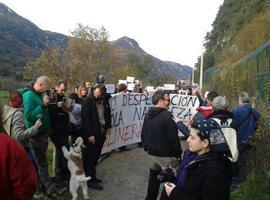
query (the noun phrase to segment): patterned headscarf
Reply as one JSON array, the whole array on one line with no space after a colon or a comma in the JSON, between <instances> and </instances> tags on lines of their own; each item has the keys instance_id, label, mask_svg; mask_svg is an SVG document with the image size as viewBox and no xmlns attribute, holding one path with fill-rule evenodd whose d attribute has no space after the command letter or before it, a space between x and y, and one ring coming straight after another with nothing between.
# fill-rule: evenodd
<instances>
[{"instance_id":1,"label":"patterned headscarf","mask_svg":"<svg viewBox=\"0 0 270 200\"><path fill-rule=\"evenodd\" d=\"M218 123L212 119L203 119L205 120L194 121L191 126L191 127L199 130L199 134L198 135L202 137L204 139L208 139L210 143L211 146L214 146L220 144L226 144L226 141L224 137L221 129Z\"/></svg>"}]
</instances>

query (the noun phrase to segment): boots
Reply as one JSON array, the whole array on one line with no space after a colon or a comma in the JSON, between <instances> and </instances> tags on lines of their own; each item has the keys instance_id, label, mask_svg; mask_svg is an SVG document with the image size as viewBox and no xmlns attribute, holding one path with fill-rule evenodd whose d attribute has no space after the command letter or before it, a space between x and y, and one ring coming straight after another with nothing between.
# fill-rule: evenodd
<instances>
[{"instance_id":1,"label":"boots","mask_svg":"<svg viewBox=\"0 0 270 200\"><path fill-rule=\"evenodd\" d=\"M151 169L150 168L150 173L148 185L147 196L145 199L146 200L156 200L159 192L160 183L157 179L157 177L159 174L161 170L156 171Z\"/></svg>"}]
</instances>

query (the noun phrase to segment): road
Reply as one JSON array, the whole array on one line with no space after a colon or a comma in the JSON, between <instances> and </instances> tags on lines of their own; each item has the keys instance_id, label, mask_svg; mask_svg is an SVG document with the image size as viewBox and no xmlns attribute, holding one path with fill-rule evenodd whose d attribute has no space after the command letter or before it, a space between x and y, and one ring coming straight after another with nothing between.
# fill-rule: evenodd
<instances>
[{"instance_id":1,"label":"road","mask_svg":"<svg viewBox=\"0 0 270 200\"><path fill-rule=\"evenodd\" d=\"M139 148L136 144L132 145L129 145L130 151L121 152L114 151L100 162L97 167L97 176L103 180L104 189L100 191L89 189L89 195L91 200L143 200L145 197L147 189L149 170L147 162L147 155L143 148ZM68 191L66 194L56 199L67 200L72 199ZM81 190L79 190L80 195L78 199L83 199ZM181 142L182 147L185 146L183 142Z\"/></svg>"}]
</instances>

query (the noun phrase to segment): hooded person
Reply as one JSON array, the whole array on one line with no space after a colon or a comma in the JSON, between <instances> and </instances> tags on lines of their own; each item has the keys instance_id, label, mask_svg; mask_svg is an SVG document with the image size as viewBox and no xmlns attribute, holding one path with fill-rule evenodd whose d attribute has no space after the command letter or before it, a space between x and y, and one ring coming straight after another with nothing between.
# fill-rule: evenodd
<instances>
[{"instance_id":1,"label":"hooded person","mask_svg":"<svg viewBox=\"0 0 270 200\"><path fill-rule=\"evenodd\" d=\"M186 200L199 200L203 199L212 200L229 200L230 194L230 183L231 179L230 162L223 154L217 146L226 142L222 136L221 138L222 132L219 125L212 119L205 119L207 120L194 121L191 125L190 135L187 141L188 147L184 155L184 158L178 170L176 183L165 183L165 191L161 194L161 199L179 200L177 199Z\"/></svg>"}]
</instances>

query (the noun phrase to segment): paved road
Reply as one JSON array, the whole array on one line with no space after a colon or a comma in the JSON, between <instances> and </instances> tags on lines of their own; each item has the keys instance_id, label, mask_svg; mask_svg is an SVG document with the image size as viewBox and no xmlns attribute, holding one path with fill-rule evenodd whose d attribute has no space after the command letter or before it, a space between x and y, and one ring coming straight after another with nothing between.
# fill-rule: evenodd
<instances>
[{"instance_id":1,"label":"paved road","mask_svg":"<svg viewBox=\"0 0 270 200\"><path fill-rule=\"evenodd\" d=\"M111 155L100 162L97 169L98 175L104 181L103 185L105 190L99 191L89 189L89 192L91 199L96 200L143 200L145 196L146 192L147 185L148 179L148 169L146 153L144 152L143 148L138 148L137 145L129 145L130 151L120 153L115 151L111 153Z\"/></svg>"},{"instance_id":2,"label":"paved road","mask_svg":"<svg viewBox=\"0 0 270 200\"><path fill-rule=\"evenodd\" d=\"M143 148L139 148L135 145L129 145L130 151L122 152L121 153L114 151L107 157L100 162L97 167L97 176L103 180L104 190L100 191L89 189L89 195L91 200L142 200L145 198L147 187L149 172L147 161L147 155ZM72 199L70 194L66 192L66 194L56 199L67 200ZM79 200L84 198L80 195ZM185 146L182 141L182 147ZM81 191L78 192L81 193Z\"/></svg>"}]
</instances>

